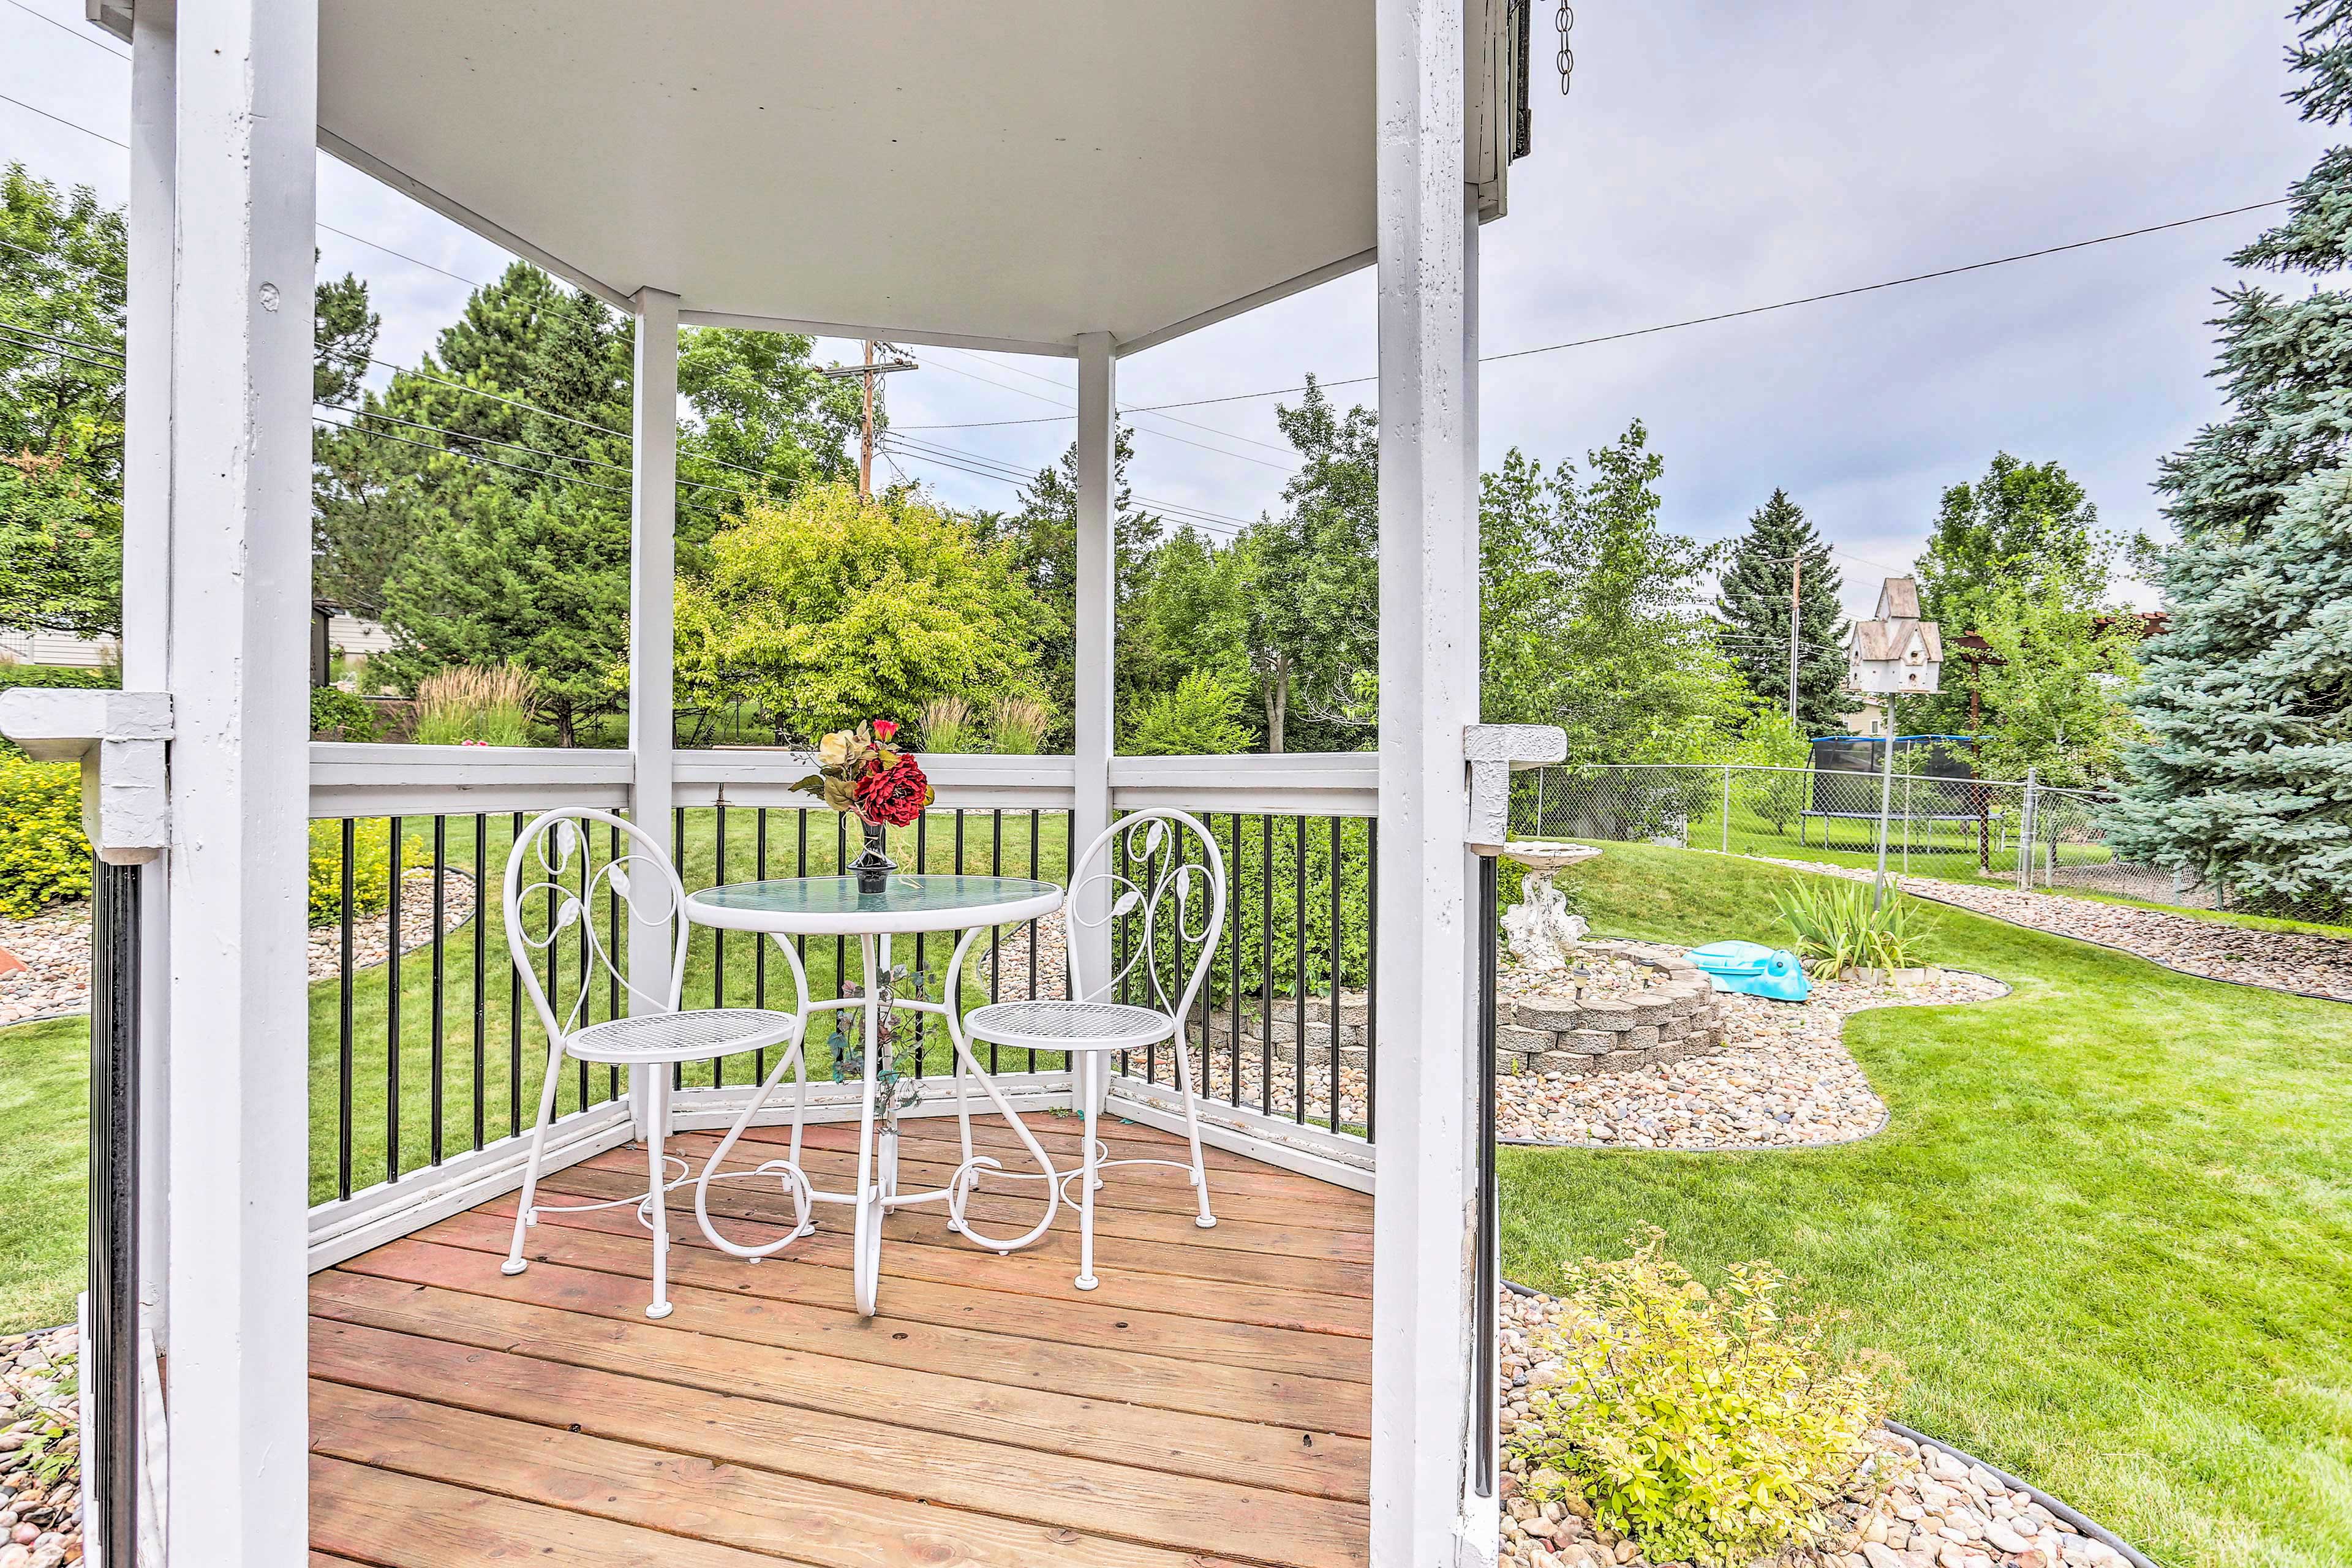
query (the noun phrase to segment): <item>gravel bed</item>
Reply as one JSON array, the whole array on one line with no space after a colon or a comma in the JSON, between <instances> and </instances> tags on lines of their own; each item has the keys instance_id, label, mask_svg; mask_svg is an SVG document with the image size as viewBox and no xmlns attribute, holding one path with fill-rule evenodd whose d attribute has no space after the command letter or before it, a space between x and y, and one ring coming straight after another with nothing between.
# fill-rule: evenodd
<instances>
[{"instance_id":1,"label":"gravel bed","mask_svg":"<svg viewBox=\"0 0 2352 1568\"><path fill-rule=\"evenodd\" d=\"M1498 1135L1509 1142L1574 1146L1685 1150L1763 1149L1834 1144L1869 1136L1885 1125L1887 1110L1842 1042L1844 1018L1866 1008L1895 1005L1939 1005L1984 1000L2006 994L2007 986L1986 977L1955 970L1900 987L1816 980L1805 1003L1790 1003L1732 993L1717 994L1727 1039L1720 1051L1654 1066L1602 1074L1557 1072L1501 1077L1497 1082ZM1506 974L1506 995L1515 982Z\"/></svg>"},{"instance_id":2,"label":"gravel bed","mask_svg":"<svg viewBox=\"0 0 2352 1568\"><path fill-rule=\"evenodd\" d=\"M82 901L55 907L27 921L0 919L0 948L15 955L26 967L0 976L0 1026L56 1015L87 1013L89 1004L89 904ZM427 945L433 936L433 872L429 867L404 870L402 880L402 950L404 954ZM308 937L308 979L312 983L335 979L340 970L341 925L312 927ZM354 969L363 969L385 961L389 938L388 910L354 921ZM455 931L473 916L476 892L471 874L453 868L444 869L445 931Z\"/></svg>"},{"instance_id":3,"label":"gravel bed","mask_svg":"<svg viewBox=\"0 0 2352 1568\"><path fill-rule=\"evenodd\" d=\"M76 1401L66 1382L78 1358L78 1331L69 1327L0 1337L0 1568L55 1568L81 1561L83 1554Z\"/></svg>"},{"instance_id":4,"label":"gravel bed","mask_svg":"<svg viewBox=\"0 0 2352 1568\"><path fill-rule=\"evenodd\" d=\"M2063 895L1913 877L1896 879L1903 891L2038 930L2116 947L2185 973L2352 1003L2352 939L2254 928ZM1869 869L1760 857L1780 866L1862 881L1873 879Z\"/></svg>"},{"instance_id":5,"label":"gravel bed","mask_svg":"<svg viewBox=\"0 0 2352 1568\"><path fill-rule=\"evenodd\" d=\"M1989 1470L1964 1463L1945 1450L1881 1429L1871 1436L1872 1452L1826 1514L1820 1541L1788 1547L1769 1563L1786 1568L2127 1568L2122 1554L2057 1519L2029 1492L2007 1489ZM1531 1479L1524 1460L1507 1458L1500 1489L1505 1509L1501 1562L1514 1568L1601 1568L1604 1564L1648 1564L1635 1542L1595 1526L1582 1500L1538 1504L1521 1492ZM1500 1422L1507 1457L1512 1436L1530 1419L1529 1389L1548 1370L1530 1345L1533 1332L1558 1319L1559 1304L1553 1297L1505 1292L1498 1310L1499 1376L1506 1391Z\"/></svg>"}]
</instances>

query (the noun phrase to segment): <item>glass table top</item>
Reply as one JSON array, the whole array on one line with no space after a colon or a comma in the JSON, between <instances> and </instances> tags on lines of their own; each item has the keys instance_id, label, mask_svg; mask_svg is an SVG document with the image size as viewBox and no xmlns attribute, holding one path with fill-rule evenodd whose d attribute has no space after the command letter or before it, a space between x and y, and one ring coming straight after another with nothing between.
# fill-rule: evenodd
<instances>
[{"instance_id":1,"label":"glass table top","mask_svg":"<svg viewBox=\"0 0 2352 1568\"><path fill-rule=\"evenodd\" d=\"M860 892L856 879L847 876L798 878L726 884L690 894L688 901L690 917L703 923L757 929L840 931L937 929L1032 918L1061 904L1064 890L1058 884L1031 879L964 874L893 873L880 892Z\"/></svg>"}]
</instances>

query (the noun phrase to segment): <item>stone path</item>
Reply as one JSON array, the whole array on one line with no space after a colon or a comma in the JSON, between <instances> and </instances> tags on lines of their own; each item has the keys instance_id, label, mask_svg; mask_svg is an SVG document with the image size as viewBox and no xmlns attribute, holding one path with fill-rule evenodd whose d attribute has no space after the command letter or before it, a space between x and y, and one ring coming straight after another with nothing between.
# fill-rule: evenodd
<instances>
[{"instance_id":1,"label":"stone path","mask_svg":"<svg viewBox=\"0 0 2352 1568\"><path fill-rule=\"evenodd\" d=\"M87 1013L89 1004L89 905L85 901L54 907L27 921L0 919L0 947L20 959L26 967L0 976L0 1026L58 1015ZM433 872L429 867L404 870L402 881L402 951L404 954L427 945L433 934ZM341 926L331 924L310 929L308 942L308 979L312 983L336 979L340 970ZM385 961L389 938L388 910L354 921L354 967L361 970ZM469 873L453 868L444 869L445 930L457 931L474 914L475 885Z\"/></svg>"},{"instance_id":2,"label":"stone path","mask_svg":"<svg viewBox=\"0 0 2352 1568\"><path fill-rule=\"evenodd\" d=\"M1873 1451L1826 1514L1824 1536L1816 1543L1788 1548L1770 1562L1778 1568L2126 1568L2126 1558L2059 1520L2028 1492L2010 1490L1983 1467L1967 1465L1945 1450L1880 1428L1871 1438ZM1505 1509L1501 1562L1512 1568L1583 1568L1650 1563L1634 1542L1595 1525L1582 1500L1538 1504L1522 1492L1530 1479L1525 1459L1508 1458L1501 1487ZM1538 1331L1558 1321L1560 1303L1554 1298L1505 1293L1498 1310L1499 1374L1505 1389L1500 1427L1507 1455L1514 1434L1531 1422L1530 1394L1551 1365L1533 1340Z\"/></svg>"},{"instance_id":3,"label":"stone path","mask_svg":"<svg viewBox=\"0 0 2352 1568\"><path fill-rule=\"evenodd\" d=\"M1935 1005L1985 1000L2006 994L2007 987L1983 976L1947 970L1924 982L1898 988L1816 980L1805 1003L1791 1003L1735 994L1717 994L1726 1039L1719 1051L1633 1069L1582 1075L1559 1072L1501 1077L1497 1084L1498 1135L1508 1141L1586 1147L1704 1150L1780 1148L1839 1143L1871 1135L1884 1124L1887 1110L1842 1042L1845 1017L1871 1007Z\"/></svg>"},{"instance_id":4,"label":"stone path","mask_svg":"<svg viewBox=\"0 0 2352 1568\"><path fill-rule=\"evenodd\" d=\"M69 1327L0 1337L0 1568L51 1568L79 1562L83 1554L79 1490L78 1408L69 1380L78 1359L78 1331Z\"/></svg>"},{"instance_id":5,"label":"stone path","mask_svg":"<svg viewBox=\"0 0 2352 1568\"><path fill-rule=\"evenodd\" d=\"M2042 931L2116 947L2170 968L2209 978L2352 1002L2352 939L2256 928L2062 895L1913 877L1897 879L1904 891ZM1864 868L1757 857L1777 865L1861 881L1871 881L1873 873Z\"/></svg>"}]
</instances>

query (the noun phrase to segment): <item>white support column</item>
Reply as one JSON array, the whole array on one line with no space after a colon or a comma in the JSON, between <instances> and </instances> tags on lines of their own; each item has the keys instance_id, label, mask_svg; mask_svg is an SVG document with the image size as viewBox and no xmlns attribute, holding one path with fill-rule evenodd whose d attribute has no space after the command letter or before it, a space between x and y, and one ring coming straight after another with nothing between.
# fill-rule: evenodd
<instances>
[{"instance_id":1,"label":"white support column","mask_svg":"<svg viewBox=\"0 0 2352 1568\"><path fill-rule=\"evenodd\" d=\"M132 14L131 173L128 210L124 490L122 685L129 691L162 691L169 680L172 353L174 233L173 202L176 43L168 11L152 5ZM168 1350L165 1286L168 1260L168 996L170 982L169 863L160 857L141 872L141 1097L140 1287L146 1327L161 1349Z\"/></svg>"},{"instance_id":2,"label":"white support column","mask_svg":"<svg viewBox=\"0 0 2352 1568\"><path fill-rule=\"evenodd\" d=\"M1471 1446L1483 1429L1471 1412L1476 1182L1475 969L1465 736L1477 716L1478 648L1474 188L1466 185L1465 89L1466 37L1462 0L1379 0L1376 6L1378 320L1381 379L1381 994L1384 1038L1395 1043L1379 1072L1373 1312L1372 1563L1379 1568L1489 1563L1496 1553L1495 1503L1472 1499Z\"/></svg>"},{"instance_id":3,"label":"white support column","mask_svg":"<svg viewBox=\"0 0 2352 1568\"><path fill-rule=\"evenodd\" d=\"M168 685L182 721L171 753L171 1037L184 1051L168 1100L170 1315L168 1534L179 1561L300 1568L307 1541L307 1010L304 988L312 324L318 0L211 0L179 13L173 180L177 245L172 350Z\"/></svg>"},{"instance_id":4,"label":"white support column","mask_svg":"<svg viewBox=\"0 0 2352 1568\"><path fill-rule=\"evenodd\" d=\"M635 294L630 615L628 645L631 819L675 858L680 847L672 843L674 718L673 647L677 409L678 295L646 287ZM655 1010L667 990L671 954L663 943L635 941L627 952L631 1013ZM646 1132L652 1098L631 1069L632 1112L640 1138Z\"/></svg>"},{"instance_id":5,"label":"white support column","mask_svg":"<svg viewBox=\"0 0 2352 1568\"><path fill-rule=\"evenodd\" d=\"M1072 862L1109 823L1109 762L1115 749L1114 718L1116 602L1116 362L1109 332L1080 334L1076 449L1074 752L1076 756L1076 795L1069 848ZM1109 974L1110 947L1104 891L1098 889L1082 900L1069 928L1080 973L1090 986L1099 986Z\"/></svg>"}]
</instances>

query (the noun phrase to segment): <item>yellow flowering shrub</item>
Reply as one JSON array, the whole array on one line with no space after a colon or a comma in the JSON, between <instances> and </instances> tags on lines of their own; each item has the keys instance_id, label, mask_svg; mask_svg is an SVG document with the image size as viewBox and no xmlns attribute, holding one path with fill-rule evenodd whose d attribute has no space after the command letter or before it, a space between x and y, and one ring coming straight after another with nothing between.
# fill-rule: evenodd
<instances>
[{"instance_id":1,"label":"yellow flowering shrub","mask_svg":"<svg viewBox=\"0 0 2352 1568\"><path fill-rule=\"evenodd\" d=\"M310 823L308 891L309 922L313 926L340 921L341 909L341 822L334 819L320 819ZM386 819L362 819L354 824L353 885L354 919L381 911L388 906L390 883L389 824Z\"/></svg>"},{"instance_id":2,"label":"yellow flowering shrub","mask_svg":"<svg viewBox=\"0 0 2352 1568\"><path fill-rule=\"evenodd\" d=\"M1549 1468L1580 1486L1599 1523L1638 1539L1651 1561L1685 1560L1710 1567L1745 1563L1819 1536L1823 1512L1869 1451L1865 1437L1895 1403L1902 1379L1890 1359L1868 1354L1842 1359L1824 1345L1824 1320L1790 1311L1791 1281L1769 1261L1729 1266L1724 1284L1711 1291L1664 1254L1661 1230L1632 1238L1633 1256L1603 1263L1589 1258L1570 1267L1559 1323L1534 1336L1534 1353L1559 1363L1530 1397L1531 1420L1513 1440L1530 1471Z\"/></svg>"},{"instance_id":3,"label":"yellow flowering shrub","mask_svg":"<svg viewBox=\"0 0 2352 1568\"><path fill-rule=\"evenodd\" d=\"M79 768L76 763L36 763L20 756L0 756L0 915L27 919L49 903L89 896L92 886L91 848L81 829Z\"/></svg>"}]
</instances>

